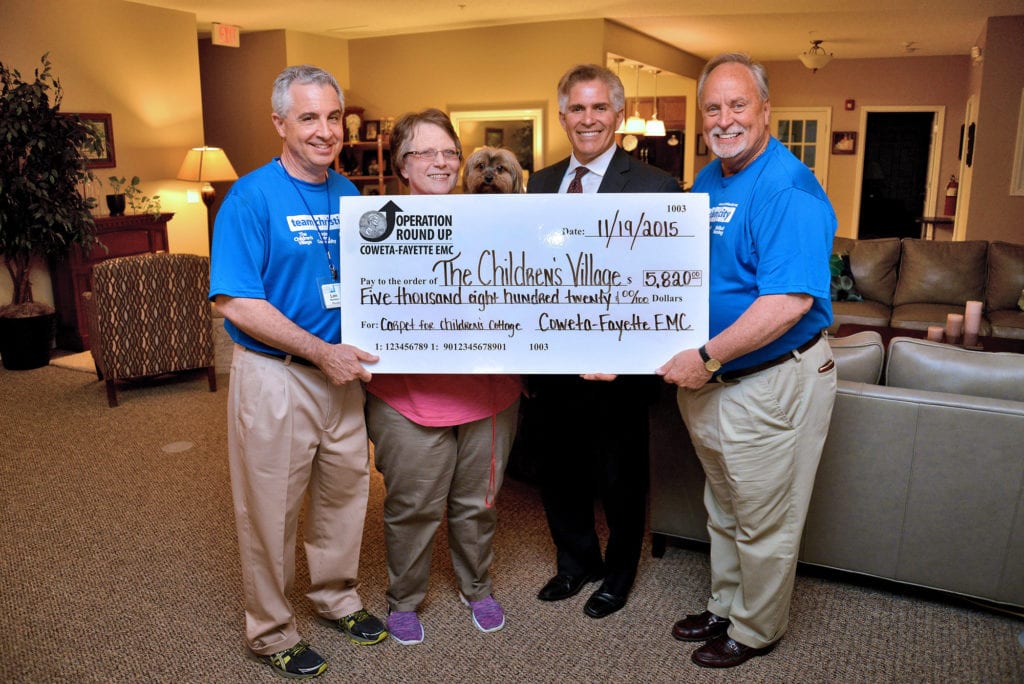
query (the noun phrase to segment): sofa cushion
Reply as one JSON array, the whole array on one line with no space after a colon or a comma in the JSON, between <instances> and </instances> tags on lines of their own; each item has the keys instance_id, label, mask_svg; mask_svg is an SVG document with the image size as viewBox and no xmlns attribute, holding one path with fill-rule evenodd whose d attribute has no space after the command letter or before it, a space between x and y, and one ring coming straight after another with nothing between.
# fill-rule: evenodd
<instances>
[{"instance_id":1,"label":"sofa cushion","mask_svg":"<svg viewBox=\"0 0 1024 684\"><path fill-rule=\"evenodd\" d=\"M898 267L900 256L900 240L896 238L885 238L853 241L848 238L835 238L833 250L838 254L848 253L850 258L850 270L858 291L865 300L871 300L891 306L897 285Z\"/></svg>"},{"instance_id":2,"label":"sofa cushion","mask_svg":"<svg viewBox=\"0 0 1024 684\"><path fill-rule=\"evenodd\" d=\"M946 344L905 337L893 337L889 344L886 366L886 382L888 386L1018 401L1024 401L1024 355L1010 352L996 353L970 350Z\"/></svg>"},{"instance_id":3,"label":"sofa cushion","mask_svg":"<svg viewBox=\"0 0 1024 684\"><path fill-rule=\"evenodd\" d=\"M1018 300L1024 295L1024 245L994 241L988 246L988 265L985 297L986 309L991 310L1017 309Z\"/></svg>"},{"instance_id":4,"label":"sofa cushion","mask_svg":"<svg viewBox=\"0 0 1024 684\"><path fill-rule=\"evenodd\" d=\"M832 302L834 322L834 327L847 323L878 326L888 326L891 315L891 308L887 305L875 301L865 300L860 302L840 301Z\"/></svg>"},{"instance_id":5,"label":"sofa cushion","mask_svg":"<svg viewBox=\"0 0 1024 684\"><path fill-rule=\"evenodd\" d=\"M961 304L946 304L912 303L894 307L889 325L894 328L899 328L915 330L926 330L930 326L945 326L948 314L965 314L965 306ZM983 317L980 322L979 335L986 336L992 333L989 321Z\"/></svg>"},{"instance_id":6,"label":"sofa cushion","mask_svg":"<svg viewBox=\"0 0 1024 684\"><path fill-rule=\"evenodd\" d=\"M1016 339L1024 339L1024 311L1015 310L1002 310L990 311L987 315L991 328L991 335L997 337Z\"/></svg>"},{"instance_id":7,"label":"sofa cushion","mask_svg":"<svg viewBox=\"0 0 1024 684\"><path fill-rule=\"evenodd\" d=\"M912 239L908 238L903 240L898 282L893 300L893 306L914 303L949 304L963 306L967 300L982 300L985 289L987 241L975 241L953 242Z\"/></svg>"},{"instance_id":8,"label":"sofa cushion","mask_svg":"<svg viewBox=\"0 0 1024 684\"><path fill-rule=\"evenodd\" d=\"M835 360L839 380L877 384L881 377L885 352L885 348L880 334L875 331L863 331L844 337L832 337L828 339Z\"/></svg>"}]
</instances>

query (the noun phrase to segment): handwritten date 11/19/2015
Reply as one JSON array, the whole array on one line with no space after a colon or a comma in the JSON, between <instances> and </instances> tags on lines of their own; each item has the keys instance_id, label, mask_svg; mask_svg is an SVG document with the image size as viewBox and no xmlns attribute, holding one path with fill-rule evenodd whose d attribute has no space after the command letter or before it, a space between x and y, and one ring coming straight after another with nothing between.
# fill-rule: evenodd
<instances>
[{"instance_id":1,"label":"handwritten date 11/19/2015","mask_svg":"<svg viewBox=\"0 0 1024 684\"><path fill-rule=\"evenodd\" d=\"M637 238L654 238L679 237L680 233L678 222L670 220L647 219L647 213L642 211L637 219L622 218L618 209L611 219L597 219L597 236L606 239L606 247L610 245L612 239L621 238L631 239L630 250L634 248ZM686 211L685 205L669 205L667 209L671 213L681 213Z\"/></svg>"}]
</instances>

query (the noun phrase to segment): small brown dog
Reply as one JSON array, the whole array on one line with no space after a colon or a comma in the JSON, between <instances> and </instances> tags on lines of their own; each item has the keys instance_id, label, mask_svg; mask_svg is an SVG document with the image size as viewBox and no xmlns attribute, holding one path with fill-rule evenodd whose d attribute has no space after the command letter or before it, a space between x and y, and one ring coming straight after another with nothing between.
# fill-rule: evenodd
<instances>
[{"instance_id":1,"label":"small brown dog","mask_svg":"<svg viewBox=\"0 0 1024 684\"><path fill-rule=\"evenodd\" d=\"M490 147L482 147L475 150L468 158L465 167L463 181L464 192L473 194L488 193L506 194L523 192L523 171L516 157L509 149Z\"/></svg>"}]
</instances>

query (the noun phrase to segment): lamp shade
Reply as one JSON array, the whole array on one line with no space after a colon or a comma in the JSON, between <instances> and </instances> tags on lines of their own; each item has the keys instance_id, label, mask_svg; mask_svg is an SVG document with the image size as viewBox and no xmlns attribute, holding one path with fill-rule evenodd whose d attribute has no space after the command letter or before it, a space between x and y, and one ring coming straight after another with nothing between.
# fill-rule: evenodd
<instances>
[{"instance_id":1,"label":"lamp shade","mask_svg":"<svg viewBox=\"0 0 1024 684\"><path fill-rule=\"evenodd\" d=\"M648 137L664 137L666 134L665 123L653 116L651 120L647 120L644 134Z\"/></svg>"},{"instance_id":2,"label":"lamp shade","mask_svg":"<svg viewBox=\"0 0 1024 684\"><path fill-rule=\"evenodd\" d=\"M215 147L198 147L190 149L182 164L176 177L180 180L203 182L236 180L238 176L223 150Z\"/></svg>"}]
</instances>

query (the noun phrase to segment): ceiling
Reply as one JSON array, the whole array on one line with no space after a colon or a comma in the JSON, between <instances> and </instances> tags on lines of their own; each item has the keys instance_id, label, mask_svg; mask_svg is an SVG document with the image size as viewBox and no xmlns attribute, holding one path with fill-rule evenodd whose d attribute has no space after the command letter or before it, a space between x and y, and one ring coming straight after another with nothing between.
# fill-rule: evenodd
<instances>
[{"instance_id":1,"label":"ceiling","mask_svg":"<svg viewBox=\"0 0 1024 684\"><path fill-rule=\"evenodd\" d=\"M734 0L730 3L677 0L516 0L512 3L477 0L376 0L360 2L329 0L135 0L143 4L195 13L199 35L209 35L211 21L239 26L242 32L285 29L350 39L522 23L597 18L611 19L704 59L725 51L743 51L762 61L794 59L815 39L824 41L823 47L839 59L947 55L967 55L983 33L986 17L1024 14L1024 0Z\"/></svg>"}]
</instances>

